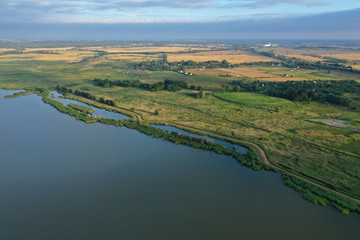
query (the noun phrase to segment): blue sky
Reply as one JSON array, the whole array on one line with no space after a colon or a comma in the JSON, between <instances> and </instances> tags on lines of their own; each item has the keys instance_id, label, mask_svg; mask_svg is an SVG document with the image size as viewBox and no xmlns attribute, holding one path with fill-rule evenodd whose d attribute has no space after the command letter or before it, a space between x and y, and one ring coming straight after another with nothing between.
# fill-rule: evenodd
<instances>
[{"instance_id":1,"label":"blue sky","mask_svg":"<svg viewBox=\"0 0 360 240\"><path fill-rule=\"evenodd\" d=\"M360 0L346 0L341 1L329 0L186 0L180 1L174 0L168 1L160 0L5 0L0 0L0 39L47 40L216 40L261 39L341 39L360 40Z\"/></svg>"},{"instance_id":2,"label":"blue sky","mask_svg":"<svg viewBox=\"0 0 360 240\"><path fill-rule=\"evenodd\" d=\"M251 19L255 20L285 18L354 9L360 7L360 0L354 0L339 1L333 0L186 0L182 1L172 0L87 0L0 0L0 23L110 23L148 23L181 22L217 22L243 20Z\"/></svg>"}]
</instances>

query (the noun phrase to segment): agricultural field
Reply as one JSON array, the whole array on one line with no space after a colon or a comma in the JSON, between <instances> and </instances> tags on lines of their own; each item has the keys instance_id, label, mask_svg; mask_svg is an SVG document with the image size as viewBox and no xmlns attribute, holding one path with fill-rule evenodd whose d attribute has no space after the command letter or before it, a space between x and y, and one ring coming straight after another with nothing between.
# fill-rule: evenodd
<instances>
[{"instance_id":1,"label":"agricultural field","mask_svg":"<svg viewBox=\"0 0 360 240\"><path fill-rule=\"evenodd\" d=\"M283 48L275 48L271 49L275 55L281 55L289 57L293 57L302 59L308 61L316 62L317 61L325 62L335 60L341 60L345 61L349 65L354 65L359 64L360 60L360 51L352 49L351 50L347 49L299 49ZM270 49L266 49L267 51Z\"/></svg>"},{"instance_id":2,"label":"agricultural field","mask_svg":"<svg viewBox=\"0 0 360 240\"><path fill-rule=\"evenodd\" d=\"M272 67L255 67L241 66L243 67L229 68L203 69L190 69L189 72L199 75L220 76L228 75L233 79L239 78L246 79L264 81L288 81L321 80L339 80L348 79L359 80L358 74L355 74L338 71L333 71L329 72L325 70L318 70L296 69L292 69L281 67L276 66Z\"/></svg>"},{"instance_id":3,"label":"agricultural field","mask_svg":"<svg viewBox=\"0 0 360 240\"><path fill-rule=\"evenodd\" d=\"M108 53L147 53L168 52L185 52L192 51L205 50L209 50L209 48L199 47L194 47L190 45L188 46L183 46L172 45L164 47L152 46L122 46L124 47L116 46L97 47L93 47L83 48L88 50L105 51Z\"/></svg>"},{"instance_id":4,"label":"agricultural field","mask_svg":"<svg viewBox=\"0 0 360 240\"><path fill-rule=\"evenodd\" d=\"M229 50L225 50L223 51L211 51L195 53L172 53L168 54L168 61L170 62L179 61L183 61L181 60L187 61L191 60L196 62L217 61L227 60L230 63L234 64L238 63L261 62L267 62L275 60L266 56L257 55L247 51Z\"/></svg>"},{"instance_id":5,"label":"agricultural field","mask_svg":"<svg viewBox=\"0 0 360 240\"><path fill-rule=\"evenodd\" d=\"M40 50L36 49L34 50L26 49L23 53L19 54L10 54L0 55L0 62L5 62L10 60L25 61L64 61L68 63L79 62L83 60L84 58L93 57L97 54L96 53L89 51L80 51L75 49L51 50L43 50L45 49ZM36 51L50 51L53 53L36 53Z\"/></svg>"}]
</instances>

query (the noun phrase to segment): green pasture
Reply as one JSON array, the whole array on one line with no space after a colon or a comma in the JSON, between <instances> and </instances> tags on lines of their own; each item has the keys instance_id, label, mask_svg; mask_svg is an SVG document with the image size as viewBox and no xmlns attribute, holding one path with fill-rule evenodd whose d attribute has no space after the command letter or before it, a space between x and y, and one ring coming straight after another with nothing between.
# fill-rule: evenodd
<instances>
[{"instance_id":1,"label":"green pasture","mask_svg":"<svg viewBox=\"0 0 360 240\"><path fill-rule=\"evenodd\" d=\"M226 101L230 101L236 103L248 105L270 106L278 106L278 107L282 106L293 105L294 104L290 101L285 99L274 97L269 96L255 93L241 92L235 92L231 93L220 93L214 94L214 96L224 100Z\"/></svg>"}]
</instances>

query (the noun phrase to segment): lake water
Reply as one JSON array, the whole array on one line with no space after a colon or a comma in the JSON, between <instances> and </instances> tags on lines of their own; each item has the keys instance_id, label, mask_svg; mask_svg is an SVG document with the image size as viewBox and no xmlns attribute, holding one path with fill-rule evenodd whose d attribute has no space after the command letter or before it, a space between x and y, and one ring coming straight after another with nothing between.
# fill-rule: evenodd
<instances>
[{"instance_id":1,"label":"lake water","mask_svg":"<svg viewBox=\"0 0 360 240\"><path fill-rule=\"evenodd\" d=\"M149 137L134 130L96 123L87 124L59 112L50 106L42 102L40 97L33 95L13 99L4 99L5 91L0 89L0 239L33 240L126 239L179 239L183 240L216 239L313 239L347 240L359 239L360 227L360 214L345 216L330 207L319 207L303 200L300 195L282 184L280 174L262 171L257 172L240 166L233 158L172 143Z\"/></svg>"},{"instance_id":2,"label":"lake water","mask_svg":"<svg viewBox=\"0 0 360 240\"><path fill-rule=\"evenodd\" d=\"M186 131L172 126L158 125L149 125L158 128L160 128L170 133L173 132L179 133L183 134L187 136L201 137L205 137L207 139L211 140L215 143L220 144L227 147L227 148L231 150L235 149L235 151L245 154L248 152L248 149L242 146L225 141L218 140L218 139L207 136L201 135L196 134L192 133Z\"/></svg>"}]
</instances>

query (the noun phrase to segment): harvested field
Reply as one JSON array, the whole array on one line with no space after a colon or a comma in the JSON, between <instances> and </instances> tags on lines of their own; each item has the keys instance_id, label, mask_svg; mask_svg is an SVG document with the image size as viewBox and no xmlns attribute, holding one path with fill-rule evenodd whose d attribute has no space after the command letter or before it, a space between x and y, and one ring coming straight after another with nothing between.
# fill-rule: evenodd
<instances>
[{"instance_id":1,"label":"harvested field","mask_svg":"<svg viewBox=\"0 0 360 240\"><path fill-rule=\"evenodd\" d=\"M340 50L325 50L303 49L295 49L281 48L277 48L273 50L276 55L284 55L290 57L294 57L303 59L309 61L325 61L327 60L321 57L330 57L339 59L343 59L349 61L360 61L360 52L358 51Z\"/></svg>"},{"instance_id":2,"label":"harvested field","mask_svg":"<svg viewBox=\"0 0 360 240\"><path fill-rule=\"evenodd\" d=\"M360 70L360 65L352 65L353 69L355 69Z\"/></svg>"},{"instance_id":3,"label":"harvested field","mask_svg":"<svg viewBox=\"0 0 360 240\"><path fill-rule=\"evenodd\" d=\"M7 48L0 48L0 54L8 51L14 51L17 49Z\"/></svg>"},{"instance_id":4,"label":"harvested field","mask_svg":"<svg viewBox=\"0 0 360 240\"><path fill-rule=\"evenodd\" d=\"M211 51L195 53L183 53L185 54L178 53L168 54L168 61L170 62L179 61L183 61L181 60L187 61L191 60L196 62L217 61L227 60L230 63L236 64L237 63L259 62L263 61L264 62L273 61L274 59L267 57L253 54L249 52L232 50L233 51L227 50L229 51Z\"/></svg>"},{"instance_id":5,"label":"harvested field","mask_svg":"<svg viewBox=\"0 0 360 240\"><path fill-rule=\"evenodd\" d=\"M269 68L260 68L241 67L237 68L229 68L207 69L202 69L204 70L196 69L192 69L188 71L198 75L214 75L229 74L233 76L234 77L243 77L251 79L255 79L263 81L286 81L290 80L297 81L301 81L305 79L301 77L282 77L277 73L276 68L274 73L273 74L270 70L268 72ZM284 70L284 73L290 74L292 73L288 70Z\"/></svg>"},{"instance_id":6,"label":"harvested field","mask_svg":"<svg viewBox=\"0 0 360 240\"><path fill-rule=\"evenodd\" d=\"M201 48L181 47L120 47L116 46L118 47L97 47L85 48L83 49L94 50L98 50L105 51L109 53L125 52L134 53L156 52L184 52L198 50L208 50L208 48Z\"/></svg>"},{"instance_id":7,"label":"harvested field","mask_svg":"<svg viewBox=\"0 0 360 240\"><path fill-rule=\"evenodd\" d=\"M355 52L351 53L349 52L345 52L343 53L329 53L322 55L324 56L336 58L340 59L344 59L348 61L360 61L360 52Z\"/></svg>"},{"instance_id":8,"label":"harvested field","mask_svg":"<svg viewBox=\"0 0 360 240\"><path fill-rule=\"evenodd\" d=\"M5 61L10 58L13 59L15 58L16 60L21 61L37 60L42 61L57 61L76 62L81 61L83 58L88 57L94 56L95 54L94 52L86 51L62 51L64 52L60 52L57 54L38 54L34 53L14 54L0 56L0 62L1 60Z\"/></svg>"},{"instance_id":9,"label":"harvested field","mask_svg":"<svg viewBox=\"0 0 360 240\"><path fill-rule=\"evenodd\" d=\"M27 48L24 50L22 51L27 52L42 51L66 51L74 49L73 47L66 47L64 48Z\"/></svg>"},{"instance_id":10,"label":"harvested field","mask_svg":"<svg viewBox=\"0 0 360 240\"><path fill-rule=\"evenodd\" d=\"M160 56L158 55L154 55L136 54L109 54L111 55L107 55L108 60L109 59L116 60L126 60L138 62L141 61L151 60L156 59L160 59Z\"/></svg>"}]
</instances>

